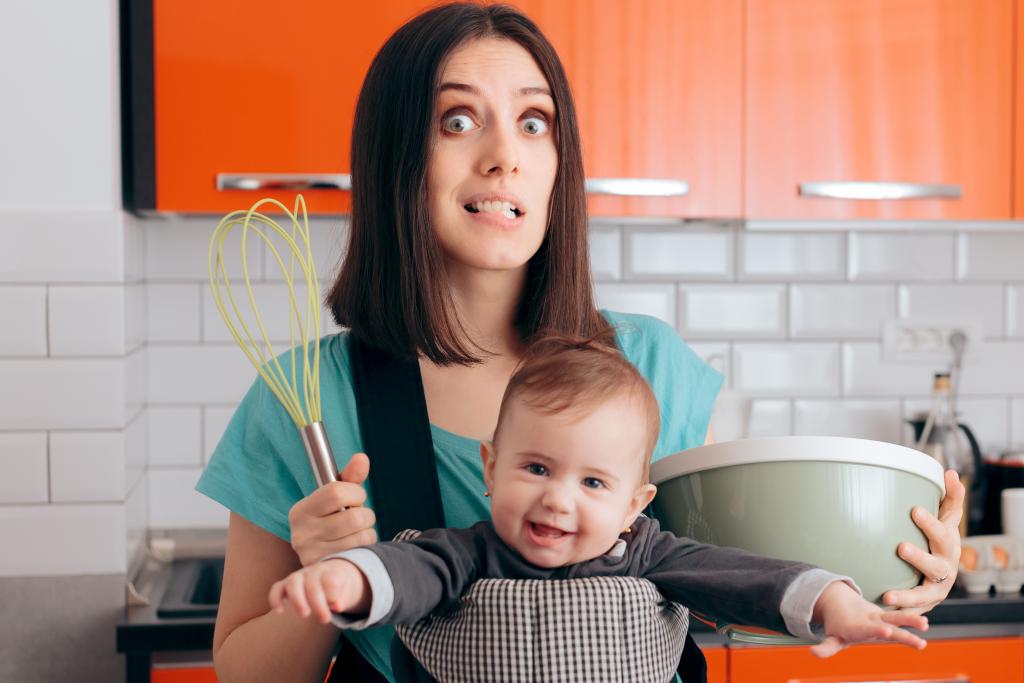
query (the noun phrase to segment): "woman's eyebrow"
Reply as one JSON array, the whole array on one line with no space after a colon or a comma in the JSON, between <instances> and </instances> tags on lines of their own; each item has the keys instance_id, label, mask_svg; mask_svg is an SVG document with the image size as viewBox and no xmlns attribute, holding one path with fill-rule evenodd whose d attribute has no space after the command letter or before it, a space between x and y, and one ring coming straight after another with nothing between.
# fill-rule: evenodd
<instances>
[{"instance_id":1,"label":"woman's eyebrow","mask_svg":"<svg viewBox=\"0 0 1024 683\"><path fill-rule=\"evenodd\" d=\"M479 96L481 91L474 86L467 84L455 82L445 82L440 85L438 89L438 93L444 92L450 90L464 92ZM519 96L541 95L552 96L549 88L536 86L521 87L515 94Z\"/></svg>"}]
</instances>

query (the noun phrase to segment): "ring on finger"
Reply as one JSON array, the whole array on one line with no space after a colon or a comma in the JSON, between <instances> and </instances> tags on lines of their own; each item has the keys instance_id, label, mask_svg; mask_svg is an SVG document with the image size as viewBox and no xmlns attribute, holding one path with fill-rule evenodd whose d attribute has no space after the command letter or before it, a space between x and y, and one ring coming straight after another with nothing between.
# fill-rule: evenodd
<instances>
[{"instance_id":1,"label":"ring on finger","mask_svg":"<svg viewBox=\"0 0 1024 683\"><path fill-rule=\"evenodd\" d=\"M948 572L942 576L934 579L933 579L935 582L940 584L945 582L949 577L949 576Z\"/></svg>"}]
</instances>

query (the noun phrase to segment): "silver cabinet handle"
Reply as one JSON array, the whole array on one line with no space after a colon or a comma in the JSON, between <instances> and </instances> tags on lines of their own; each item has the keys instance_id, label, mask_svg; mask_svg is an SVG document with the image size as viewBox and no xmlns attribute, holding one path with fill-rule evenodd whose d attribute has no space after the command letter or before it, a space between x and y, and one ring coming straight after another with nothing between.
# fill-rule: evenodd
<instances>
[{"instance_id":1,"label":"silver cabinet handle","mask_svg":"<svg viewBox=\"0 0 1024 683\"><path fill-rule=\"evenodd\" d=\"M303 190L320 189L351 190L351 174L240 174L218 173L216 181L218 190Z\"/></svg>"},{"instance_id":2,"label":"silver cabinet handle","mask_svg":"<svg viewBox=\"0 0 1024 683\"><path fill-rule=\"evenodd\" d=\"M585 180L585 187L587 194L594 195L638 196L657 197L672 197L685 196L690 192L688 182L681 180L641 178L594 178Z\"/></svg>"},{"instance_id":3,"label":"silver cabinet handle","mask_svg":"<svg viewBox=\"0 0 1024 683\"><path fill-rule=\"evenodd\" d=\"M241 174L219 173L217 177L217 189L221 191L228 190L298 190L321 189L351 190L351 174ZM634 178L598 178L586 180L585 188L588 194L603 195L667 197L688 195L689 189L687 181L660 179Z\"/></svg>"},{"instance_id":4,"label":"silver cabinet handle","mask_svg":"<svg viewBox=\"0 0 1024 683\"><path fill-rule=\"evenodd\" d=\"M807 197L864 200L890 200L913 199L956 199L962 196L961 186L957 185L929 184L894 182L832 181L820 181L799 183L799 195Z\"/></svg>"}]
</instances>

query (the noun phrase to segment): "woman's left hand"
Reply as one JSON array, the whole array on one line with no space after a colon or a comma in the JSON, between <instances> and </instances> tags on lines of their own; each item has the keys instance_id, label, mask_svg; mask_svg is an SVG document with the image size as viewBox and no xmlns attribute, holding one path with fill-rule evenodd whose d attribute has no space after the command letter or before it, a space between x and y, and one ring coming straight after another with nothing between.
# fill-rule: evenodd
<instances>
[{"instance_id":1,"label":"woman's left hand","mask_svg":"<svg viewBox=\"0 0 1024 683\"><path fill-rule=\"evenodd\" d=\"M901 543L898 549L899 556L923 574L922 583L913 589L888 591L883 596L883 604L918 614L929 611L946 598L956 579L961 551L959 526L963 512L965 489L955 471L949 470L945 473L946 496L941 500L938 518L922 508L915 508L912 513L913 521L926 534L930 553L908 542Z\"/></svg>"}]
</instances>

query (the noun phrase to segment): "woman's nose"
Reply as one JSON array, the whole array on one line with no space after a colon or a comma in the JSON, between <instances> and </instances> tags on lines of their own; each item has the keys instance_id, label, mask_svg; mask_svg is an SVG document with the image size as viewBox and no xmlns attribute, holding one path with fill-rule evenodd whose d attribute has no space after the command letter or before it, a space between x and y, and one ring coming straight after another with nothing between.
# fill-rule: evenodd
<instances>
[{"instance_id":1,"label":"woman's nose","mask_svg":"<svg viewBox=\"0 0 1024 683\"><path fill-rule=\"evenodd\" d=\"M494 126L482 137L483 149L480 161L480 172L484 175L490 176L495 175L499 176L518 173L520 161L514 127L502 126Z\"/></svg>"}]
</instances>

